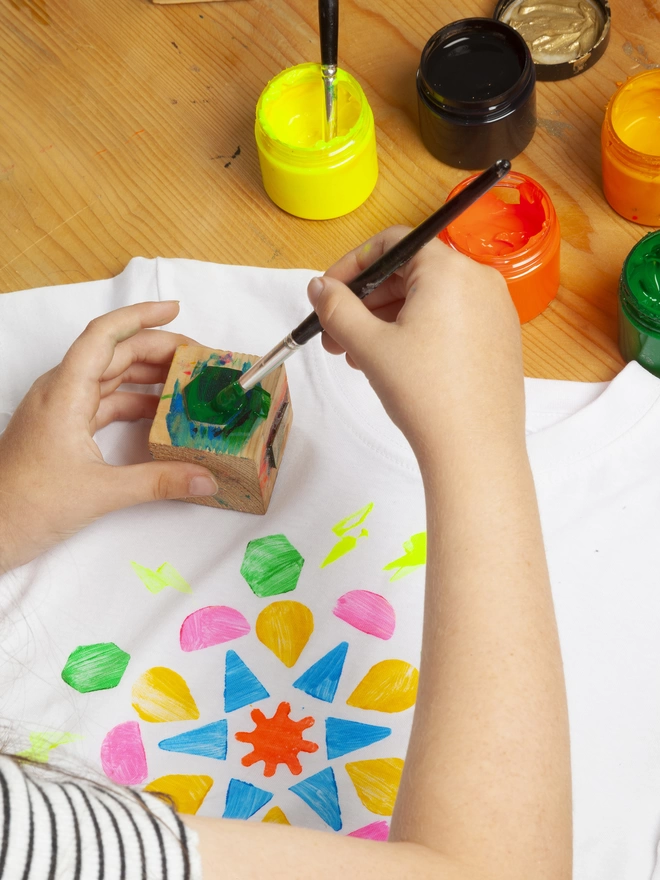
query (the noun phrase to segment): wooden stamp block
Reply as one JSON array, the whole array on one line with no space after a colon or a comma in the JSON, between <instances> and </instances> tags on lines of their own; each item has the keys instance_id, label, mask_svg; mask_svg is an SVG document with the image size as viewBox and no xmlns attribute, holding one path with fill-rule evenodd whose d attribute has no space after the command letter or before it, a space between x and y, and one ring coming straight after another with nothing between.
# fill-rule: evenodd
<instances>
[{"instance_id":1,"label":"wooden stamp block","mask_svg":"<svg viewBox=\"0 0 660 880\"><path fill-rule=\"evenodd\" d=\"M209 469L218 480L219 490L215 496L194 497L183 499L198 504L264 515L268 507L292 421L292 411L285 368L281 366L268 375L260 384L270 395L270 405L266 416L256 416L236 425L218 425L189 418L186 399L191 397L193 390L200 387L200 380L186 392L186 387L208 367L205 376L221 374L218 368L228 368L239 371L246 369L257 360L259 356L227 351L214 350L195 345L181 345L176 350L149 436L149 449L154 459L183 461L198 463Z\"/></svg>"}]
</instances>

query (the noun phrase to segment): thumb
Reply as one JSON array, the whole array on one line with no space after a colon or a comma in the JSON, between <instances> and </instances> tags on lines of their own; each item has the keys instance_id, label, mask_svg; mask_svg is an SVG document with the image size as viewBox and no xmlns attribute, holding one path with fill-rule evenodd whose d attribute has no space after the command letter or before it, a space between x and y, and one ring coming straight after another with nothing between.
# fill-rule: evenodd
<instances>
[{"instance_id":1,"label":"thumb","mask_svg":"<svg viewBox=\"0 0 660 880\"><path fill-rule=\"evenodd\" d=\"M383 322L373 315L356 295L341 281L328 275L312 279L308 286L308 296L326 333L359 364L360 356L367 351L376 333L384 329Z\"/></svg>"},{"instance_id":2,"label":"thumb","mask_svg":"<svg viewBox=\"0 0 660 880\"><path fill-rule=\"evenodd\" d=\"M181 462L154 461L146 463L112 468L111 482L106 497L108 510L115 510L150 501L181 498L195 496L208 496L217 493L218 487L216 479L206 468Z\"/></svg>"}]
</instances>

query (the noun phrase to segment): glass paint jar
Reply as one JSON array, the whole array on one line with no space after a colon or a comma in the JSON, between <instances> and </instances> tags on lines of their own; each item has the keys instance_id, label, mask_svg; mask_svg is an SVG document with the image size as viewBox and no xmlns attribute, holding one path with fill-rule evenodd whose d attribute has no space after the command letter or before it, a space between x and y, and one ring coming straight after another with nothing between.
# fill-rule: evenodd
<instances>
[{"instance_id":1,"label":"glass paint jar","mask_svg":"<svg viewBox=\"0 0 660 880\"><path fill-rule=\"evenodd\" d=\"M604 194L611 207L623 217L643 225L660 226L660 70L651 70L636 75L620 86L608 103L602 128L601 139L602 173Z\"/></svg>"},{"instance_id":2,"label":"glass paint jar","mask_svg":"<svg viewBox=\"0 0 660 880\"><path fill-rule=\"evenodd\" d=\"M269 82L260 96L256 110L255 134L264 188L273 202L288 213L307 219L328 219L345 215L363 203L373 191L378 175L374 118L366 97L358 82L345 71L337 69L337 136L328 142L323 139L324 95L320 64L307 63L286 69Z\"/></svg>"},{"instance_id":3,"label":"glass paint jar","mask_svg":"<svg viewBox=\"0 0 660 880\"><path fill-rule=\"evenodd\" d=\"M660 230L648 234L638 242L628 255L624 263L619 284L619 347L625 362L635 360L655 375L660 377Z\"/></svg>"},{"instance_id":4,"label":"glass paint jar","mask_svg":"<svg viewBox=\"0 0 660 880\"><path fill-rule=\"evenodd\" d=\"M417 85L419 121L422 139L429 152L445 164L466 169L484 168L501 158L510 159L524 150L534 134L536 123L535 71L530 51L522 36L507 24L487 18L471 18L453 22L435 33L428 41L422 53L416 81Z\"/></svg>"},{"instance_id":5,"label":"glass paint jar","mask_svg":"<svg viewBox=\"0 0 660 880\"><path fill-rule=\"evenodd\" d=\"M561 237L559 223L554 207L547 192L533 179L519 172L510 172L504 179L483 196L438 236L451 247L477 261L497 269L505 279L521 323L531 320L539 315L557 294L560 280L560 249ZM460 192L477 175L472 175L453 189L448 199Z\"/></svg>"}]
</instances>

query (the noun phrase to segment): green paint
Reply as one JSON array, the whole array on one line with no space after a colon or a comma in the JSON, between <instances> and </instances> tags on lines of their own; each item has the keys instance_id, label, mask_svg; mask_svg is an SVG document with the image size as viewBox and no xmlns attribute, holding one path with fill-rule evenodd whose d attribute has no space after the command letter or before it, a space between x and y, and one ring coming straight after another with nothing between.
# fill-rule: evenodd
<instances>
[{"instance_id":1,"label":"green paint","mask_svg":"<svg viewBox=\"0 0 660 880\"><path fill-rule=\"evenodd\" d=\"M367 537L369 533L367 529L362 529L357 536L349 535L344 535L334 546L328 555L321 564L320 568L323 568L355 549L358 539L363 537Z\"/></svg>"},{"instance_id":2,"label":"green paint","mask_svg":"<svg viewBox=\"0 0 660 880\"><path fill-rule=\"evenodd\" d=\"M259 391L248 408L237 413L224 425L194 420L189 417L180 382L176 379L169 410L166 417L166 422L172 445L220 454L240 455L242 449L248 440L259 418L264 417L270 404L270 396L258 385ZM198 362L186 389L190 387L198 376L206 369L224 367L230 358L213 353L207 360ZM251 363L247 362L242 367L243 371L249 369ZM214 399L214 395L205 401L208 405ZM209 407L213 414L213 418L218 419L217 413ZM247 396L254 395L255 387ZM239 373L227 368L230 373ZM210 384L206 388L210 395ZM233 381L230 375L229 382Z\"/></svg>"},{"instance_id":3,"label":"green paint","mask_svg":"<svg viewBox=\"0 0 660 880\"><path fill-rule=\"evenodd\" d=\"M642 238L629 254L624 264L619 286L619 346L625 361L636 360L654 374L660 377L660 231L655 231Z\"/></svg>"},{"instance_id":4,"label":"green paint","mask_svg":"<svg viewBox=\"0 0 660 880\"><path fill-rule=\"evenodd\" d=\"M413 535L409 540L404 542L403 546L406 553L384 566L384 571L396 569L389 581L396 581L409 574L426 563L426 559L427 539L426 532L422 532Z\"/></svg>"},{"instance_id":5,"label":"green paint","mask_svg":"<svg viewBox=\"0 0 660 880\"><path fill-rule=\"evenodd\" d=\"M48 762L51 751L59 746L64 745L83 738L81 736L69 733L59 734L35 732L29 734L30 747L18 753L17 756L22 757L35 762L44 763Z\"/></svg>"},{"instance_id":6,"label":"green paint","mask_svg":"<svg viewBox=\"0 0 660 880\"><path fill-rule=\"evenodd\" d=\"M253 425L258 418L266 418L270 407L270 394L259 385L246 393L237 382L241 375L241 371L221 366L206 366L183 390L187 415L191 420L229 427L230 423L237 426L250 420Z\"/></svg>"},{"instance_id":7,"label":"green paint","mask_svg":"<svg viewBox=\"0 0 660 880\"><path fill-rule=\"evenodd\" d=\"M253 540L248 543L240 571L255 595L263 598L288 592L296 588L304 560L302 556L283 534L276 534Z\"/></svg>"},{"instance_id":8,"label":"green paint","mask_svg":"<svg viewBox=\"0 0 660 880\"><path fill-rule=\"evenodd\" d=\"M130 655L122 650L115 643L100 643L77 647L69 656L61 674L62 679L74 689L82 693L87 693L116 687L121 680L130 659Z\"/></svg>"},{"instance_id":9,"label":"green paint","mask_svg":"<svg viewBox=\"0 0 660 880\"><path fill-rule=\"evenodd\" d=\"M150 569L131 560L131 566L135 572L142 581L149 591L155 594L161 592L164 588L169 586L182 593L192 593L192 589L190 585L170 563L165 562L155 570Z\"/></svg>"},{"instance_id":10,"label":"green paint","mask_svg":"<svg viewBox=\"0 0 660 880\"><path fill-rule=\"evenodd\" d=\"M161 399L169 399L173 398L174 395L172 394L166 394L168 395L163 394L162 396L161 394Z\"/></svg>"}]
</instances>

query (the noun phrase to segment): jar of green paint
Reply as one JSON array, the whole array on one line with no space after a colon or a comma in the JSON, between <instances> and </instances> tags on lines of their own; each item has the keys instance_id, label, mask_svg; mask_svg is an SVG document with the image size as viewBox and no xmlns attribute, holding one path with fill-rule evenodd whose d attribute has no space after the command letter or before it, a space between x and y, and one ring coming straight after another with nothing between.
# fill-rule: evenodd
<instances>
[{"instance_id":1,"label":"jar of green paint","mask_svg":"<svg viewBox=\"0 0 660 880\"><path fill-rule=\"evenodd\" d=\"M637 243L625 260L619 284L619 348L625 361L635 360L655 375L660 377L660 230L648 234Z\"/></svg>"}]
</instances>

